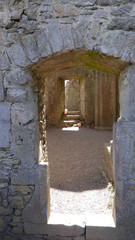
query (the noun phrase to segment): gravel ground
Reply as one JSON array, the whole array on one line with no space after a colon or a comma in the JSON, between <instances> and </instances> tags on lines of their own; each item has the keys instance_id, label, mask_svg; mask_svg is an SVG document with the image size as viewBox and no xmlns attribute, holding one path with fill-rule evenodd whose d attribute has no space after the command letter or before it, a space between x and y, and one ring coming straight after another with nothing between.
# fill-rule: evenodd
<instances>
[{"instance_id":1,"label":"gravel ground","mask_svg":"<svg viewBox=\"0 0 135 240\"><path fill-rule=\"evenodd\" d=\"M51 190L50 188L51 200L51 212L58 213L63 213L84 214L88 213L97 214L111 214L110 201L111 193L106 185L108 184L105 180L102 175L102 164L104 156L104 143L109 142L112 138L112 131L101 131L88 128L82 127L76 132L77 128L71 128L63 130L59 128L52 127L47 129L48 145L48 152L50 168L50 182ZM68 131L73 130L75 131Z\"/></svg>"}]
</instances>

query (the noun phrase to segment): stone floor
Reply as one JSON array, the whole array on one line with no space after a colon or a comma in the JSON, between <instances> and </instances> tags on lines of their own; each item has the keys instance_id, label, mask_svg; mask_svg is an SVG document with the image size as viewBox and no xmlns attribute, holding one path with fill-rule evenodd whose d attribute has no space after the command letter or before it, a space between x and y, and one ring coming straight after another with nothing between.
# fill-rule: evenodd
<instances>
[{"instance_id":1,"label":"stone floor","mask_svg":"<svg viewBox=\"0 0 135 240\"><path fill-rule=\"evenodd\" d=\"M48 152L50 168L51 202L51 213L78 214L84 215L87 214L111 214L112 211L110 206L111 204L111 193L107 186L108 184L105 180L102 175L102 164L104 156L104 143L109 142L112 138L112 131L101 131L83 127L79 128L62 128L64 129L52 127L47 129L48 145Z\"/></svg>"}]
</instances>

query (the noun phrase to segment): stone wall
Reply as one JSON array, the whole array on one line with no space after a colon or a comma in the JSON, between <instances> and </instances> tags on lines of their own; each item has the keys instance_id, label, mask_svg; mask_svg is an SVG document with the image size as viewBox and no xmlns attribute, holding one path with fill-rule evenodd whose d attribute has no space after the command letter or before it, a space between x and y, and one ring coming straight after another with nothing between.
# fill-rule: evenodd
<instances>
[{"instance_id":1,"label":"stone wall","mask_svg":"<svg viewBox=\"0 0 135 240\"><path fill-rule=\"evenodd\" d=\"M18 239L17 235L22 232L23 240L26 234L38 234L41 227L45 228L49 215L49 168L45 160L46 146L45 125L46 121L45 116L46 109L43 103L45 87L39 83L53 71L58 77L57 73L64 69L64 71L76 67L82 72L85 67L102 71L109 74L114 74L118 76L128 65L135 63L135 49L134 45L135 37L135 26L134 22L135 12L135 5L134 0L92 0L88 1L76 0L45 0L23 1L8 0L0 2L0 43L1 47L0 52L0 229L1 233L0 237L5 240L10 239L12 234L16 233L12 239ZM135 68L134 65L124 72L120 87L120 114L121 120L115 125L114 132L114 136L115 182L116 186L115 203L115 209L116 223L133 226L135 217L134 204L135 195L134 190L134 124L135 120L134 115L134 78ZM91 52L93 50L97 52Z\"/></svg>"}]
</instances>

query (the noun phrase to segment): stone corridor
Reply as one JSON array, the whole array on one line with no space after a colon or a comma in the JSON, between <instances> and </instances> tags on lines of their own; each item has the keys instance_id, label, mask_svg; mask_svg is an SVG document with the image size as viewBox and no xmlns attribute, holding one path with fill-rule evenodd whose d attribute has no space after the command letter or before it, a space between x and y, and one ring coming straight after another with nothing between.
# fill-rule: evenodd
<instances>
[{"instance_id":1,"label":"stone corridor","mask_svg":"<svg viewBox=\"0 0 135 240\"><path fill-rule=\"evenodd\" d=\"M48 148L48 152L50 168L50 182L51 190L50 188L51 200L51 213L74 214L85 215L86 213L97 214L111 214L112 210L111 211L110 205L111 193L106 185L108 184L103 177L102 172L102 164L104 156L104 143L109 142L112 138L112 131L101 131L92 129L85 127L81 127L79 130L77 127L65 128L61 128L51 127L47 129Z\"/></svg>"}]
</instances>

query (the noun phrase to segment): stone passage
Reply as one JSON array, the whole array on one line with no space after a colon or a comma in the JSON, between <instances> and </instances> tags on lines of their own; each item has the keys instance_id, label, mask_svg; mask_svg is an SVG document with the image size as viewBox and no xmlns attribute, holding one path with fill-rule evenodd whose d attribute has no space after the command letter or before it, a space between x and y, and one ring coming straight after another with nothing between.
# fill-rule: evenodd
<instances>
[{"instance_id":1,"label":"stone passage","mask_svg":"<svg viewBox=\"0 0 135 240\"><path fill-rule=\"evenodd\" d=\"M88 128L80 128L74 127L70 127L63 130L60 128L47 128L48 146L48 150L50 169L51 202L51 209L52 213L81 214L85 215L87 211L88 212L94 214L111 214L112 211L109 207L110 196L111 194L107 188L107 183L103 177L102 172L102 165L104 157L104 142L109 141L112 137L112 131L99 131Z\"/></svg>"}]
</instances>

